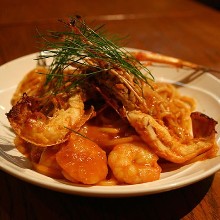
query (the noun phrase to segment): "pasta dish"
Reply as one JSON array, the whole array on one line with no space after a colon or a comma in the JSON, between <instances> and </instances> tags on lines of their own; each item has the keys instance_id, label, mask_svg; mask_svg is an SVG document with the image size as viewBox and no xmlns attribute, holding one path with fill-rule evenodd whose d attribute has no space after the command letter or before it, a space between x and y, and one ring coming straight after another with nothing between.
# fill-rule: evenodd
<instances>
[{"instance_id":1,"label":"pasta dish","mask_svg":"<svg viewBox=\"0 0 220 220\"><path fill-rule=\"evenodd\" d=\"M38 62L37 67L29 72L19 84L11 100L12 108L6 115L16 135L14 142L17 149L29 159L35 171L54 178L66 179L71 182L92 185L103 185L136 184L154 181L159 179L167 164L175 164L182 165L213 157L217 154L218 148L215 138L215 131L216 121L204 114L196 111L196 104L193 98L181 95L175 86L168 83L156 82L147 67L150 63L141 64L146 57L141 53L135 53L129 52L117 46L87 26L83 20L78 16L66 24L71 31L62 33L55 32L51 33L57 39L48 45L49 54L39 56L39 61L52 57L54 61L49 65Z\"/></svg>"}]
</instances>

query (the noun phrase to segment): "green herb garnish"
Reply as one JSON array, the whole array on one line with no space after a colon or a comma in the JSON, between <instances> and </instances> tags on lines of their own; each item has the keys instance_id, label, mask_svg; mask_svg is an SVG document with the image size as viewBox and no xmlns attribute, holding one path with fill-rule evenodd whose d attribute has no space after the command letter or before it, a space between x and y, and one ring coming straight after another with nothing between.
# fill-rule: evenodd
<instances>
[{"instance_id":1,"label":"green herb garnish","mask_svg":"<svg viewBox=\"0 0 220 220\"><path fill-rule=\"evenodd\" d=\"M95 74L98 74L104 71L108 71L112 69L122 69L128 73L133 75L137 78L147 83L149 78L153 79L153 77L148 69L137 60L125 49L118 46L110 40L105 37L101 31L103 25L92 30L79 15L73 19L71 19L69 23L62 22L66 26L67 30L62 32L50 31L48 35L40 35L44 41L45 45L44 51L48 51L48 54L39 56L38 59L43 59L52 57L53 61L49 67L49 72L46 78L46 84L55 79L56 85L54 86L58 89L62 87L65 82L71 82L69 87L74 87L83 82L87 78ZM65 70L70 66L75 67L74 71L82 69L88 69L82 73L84 74L74 74L66 75ZM143 74L140 69L144 70L148 75ZM53 42L47 39L53 37ZM64 79L69 77L67 81Z\"/></svg>"}]
</instances>

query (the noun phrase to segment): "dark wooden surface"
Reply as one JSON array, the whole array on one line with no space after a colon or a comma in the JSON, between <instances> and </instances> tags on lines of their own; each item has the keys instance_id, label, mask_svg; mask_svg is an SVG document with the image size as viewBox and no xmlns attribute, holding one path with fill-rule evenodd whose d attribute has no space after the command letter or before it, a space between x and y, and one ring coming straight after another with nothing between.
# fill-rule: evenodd
<instances>
[{"instance_id":1,"label":"dark wooden surface","mask_svg":"<svg viewBox=\"0 0 220 220\"><path fill-rule=\"evenodd\" d=\"M0 65L18 57L38 51L36 43L36 29L41 30L58 28L57 18L63 19L75 14L80 14L90 21L95 20L102 24L106 24L106 29L110 32L124 36L128 35L130 40L126 46L149 50L176 57L220 70L220 12L198 1L170 0L163 0L151 1L141 0L131 1L113 0L109 1L69 0L64 1L52 0L43 1L19 0L1 0L0 11ZM187 220L220 219L220 172L199 182L183 188L159 194L132 198L88 198L65 194L38 187L22 181L0 171L0 220L17 219L86 219L182 219Z\"/></svg>"}]
</instances>

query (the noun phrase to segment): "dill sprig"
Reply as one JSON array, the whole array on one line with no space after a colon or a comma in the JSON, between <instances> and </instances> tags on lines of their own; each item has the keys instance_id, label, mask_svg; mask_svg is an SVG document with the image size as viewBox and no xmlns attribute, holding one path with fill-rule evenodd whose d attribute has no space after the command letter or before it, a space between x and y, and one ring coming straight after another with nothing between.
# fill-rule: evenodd
<instances>
[{"instance_id":1,"label":"dill sprig","mask_svg":"<svg viewBox=\"0 0 220 220\"><path fill-rule=\"evenodd\" d=\"M53 60L49 68L49 72L46 77L46 83L50 83L54 78L56 82L55 86L57 90L66 82L65 78L70 77L67 81L71 82L69 87L73 87L81 83L87 78L99 73L115 68L122 69L147 83L149 78L153 79L153 77L148 69L137 60L124 48L120 47L110 40L105 37L101 31L103 26L100 26L94 29L90 28L80 16L76 16L75 19L71 18L70 22L66 23L60 20L66 27L68 31L59 32L55 31L51 31L47 35L40 35L44 41L45 45L44 51L49 52L38 57L38 59L53 58ZM82 74L76 74L66 75L65 70L71 66L75 67L74 71L86 68L90 71L87 71ZM144 70L147 75L142 73L140 69ZM53 37L53 41L47 39ZM98 64L102 63L102 65Z\"/></svg>"}]
</instances>

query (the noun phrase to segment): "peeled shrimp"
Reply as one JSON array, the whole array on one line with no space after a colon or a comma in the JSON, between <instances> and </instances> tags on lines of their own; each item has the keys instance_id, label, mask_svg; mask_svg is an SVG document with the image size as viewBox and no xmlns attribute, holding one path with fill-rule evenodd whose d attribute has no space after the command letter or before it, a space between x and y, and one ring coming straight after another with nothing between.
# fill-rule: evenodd
<instances>
[{"instance_id":1,"label":"peeled shrimp","mask_svg":"<svg viewBox=\"0 0 220 220\"><path fill-rule=\"evenodd\" d=\"M56 107L52 107L53 110L50 116L47 111L43 111L39 108L41 104L40 100L38 98L26 96L25 94L22 98L17 104L13 106L9 113L6 114L11 125L16 134L28 142L40 146L49 146L62 143L67 140L69 134L71 129L75 130L79 129L79 128L82 123L82 119L86 121L89 117L88 118L84 117L84 104L80 93L75 93L69 98L65 104L65 108Z\"/></svg>"},{"instance_id":2,"label":"peeled shrimp","mask_svg":"<svg viewBox=\"0 0 220 220\"><path fill-rule=\"evenodd\" d=\"M108 163L115 177L120 183L135 184L143 183L157 180L160 176L161 169L159 165L157 164L158 156L154 153L147 147L145 143L138 141L140 142L133 142L124 144L120 144L116 145L110 153L108 157Z\"/></svg>"},{"instance_id":3,"label":"peeled shrimp","mask_svg":"<svg viewBox=\"0 0 220 220\"><path fill-rule=\"evenodd\" d=\"M183 139L183 140L172 135L167 127L157 122L153 117L148 114L143 113L139 111L134 110L127 113L127 117L130 123L141 137L154 151L158 156L175 163L183 163L207 151L213 147L215 143L215 128L216 122L212 119L207 117L207 116L197 112L192 114L192 121L194 129L195 137ZM206 132L202 132L204 131L203 127L207 127ZM200 124L200 129L195 129L195 127L198 128L198 124Z\"/></svg>"},{"instance_id":4,"label":"peeled shrimp","mask_svg":"<svg viewBox=\"0 0 220 220\"><path fill-rule=\"evenodd\" d=\"M90 140L79 135L74 133L71 133L70 137L67 143L62 144L61 149L56 155L57 164L58 163L62 169L62 172L65 177L72 182L77 182L85 184L95 184L105 179L108 173L107 160L106 153L94 142L90 141Z\"/></svg>"}]
</instances>

